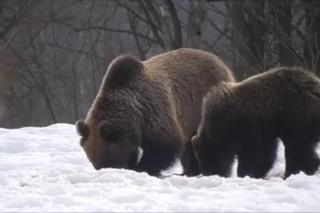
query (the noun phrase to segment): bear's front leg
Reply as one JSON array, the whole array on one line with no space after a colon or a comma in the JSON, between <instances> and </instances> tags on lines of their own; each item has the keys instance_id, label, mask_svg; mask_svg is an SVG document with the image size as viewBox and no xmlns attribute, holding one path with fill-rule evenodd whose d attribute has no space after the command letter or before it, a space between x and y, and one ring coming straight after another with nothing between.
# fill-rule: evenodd
<instances>
[{"instance_id":1,"label":"bear's front leg","mask_svg":"<svg viewBox=\"0 0 320 213\"><path fill-rule=\"evenodd\" d=\"M170 135L163 134L159 134L158 137L148 138L143 141L145 141L142 145L143 155L138 165L136 170L146 172L151 175L159 177L162 171L167 169L175 163L176 159L181 157L181 154L183 150L183 141L178 137L174 137Z\"/></svg>"}]
</instances>

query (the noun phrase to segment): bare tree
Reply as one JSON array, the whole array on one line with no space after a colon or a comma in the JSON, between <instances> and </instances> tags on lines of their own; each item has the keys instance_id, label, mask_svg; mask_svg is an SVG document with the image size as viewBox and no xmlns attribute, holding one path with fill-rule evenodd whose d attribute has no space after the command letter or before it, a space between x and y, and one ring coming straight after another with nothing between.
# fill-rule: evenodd
<instances>
[{"instance_id":1,"label":"bare tree","mask_svg":"<svg viewBox=\"0 0 320 213\"><path fill-rule=\"evenodd\" d=\"M303 2L305 7L306 25L306 30L305 28L306 33L304 50L304 54L308 67L315 72L320 73L320 30L319 32L320 26L320 2L316 0L304 0Z\"/></svg>"},{"instance_id":2,"label":"bare tree","mask_svg":"<svg viewBox=\"0 0 320 213\"><path fill-rule=\"evenodd\" d=\"M244 73L245 76L257 72L262 71L264 68L265 29L264 17L265 1L245 0L247 1L231 1L229 9L230 16L232 17L234 30L233 35L233 45L237 50L240 56L243 60L239 60L240 64L238 66L239 71Z\"/></svg>"},{"instance_id":3,"label":"bare tree","mask_svg":"<svg viewBox=\"0 0 320 213\"><path fill-rule=\"evenodd\" d=\"M190 3L188 18L187 27L187 37L186 46L187 46L195 48L199 48L201 45L201 40L202 30L203 32L202 26L205 20L206 14L206 10L207 2L204 0L194 1L196 0L191 0Z\"/></svg>"},{"instance_id":4,"label":"bare tree","mask_svg":"<svg viewBox=\"0 0 320 213\"><path fill-rule=\"evenodd\" d=\"M45 125L56 122L72 122L84 116L96 94L106 69L111 60L117 56L126 53L135 55L143 60L156 54L181 47L191 47L203 49L215 53L232 67L237 77L241 79L265 70L270 67L281 65L299 65L307 67L318 73L320 69L319 64L319 33L320 27L319 4L318 0L193 0L184 1L176 0L127 0L111 1L89 0L42 1L30 0L1 0L0 5L0 115L4 108L8 109L0 118L0 125L4 127L16 127L28 125Z\"/></svg>"},{"instance_id":5,"label":"bare tree","mask_svg":"<svg viewBox=\"0 0 320 213\"><path fill-rule=\"evenodd\" d=\"M279 63L282 65L296 65L295 62L297 59L293 45L293 41L292 43L293 38L292 33L293 29L292 24L292 1L288 0L274 0L270 2L270 8L271 14L269 17L271 23L267 26L269 31L270 31L276 40L279 58Z\"/></svg>"}]
</instances>

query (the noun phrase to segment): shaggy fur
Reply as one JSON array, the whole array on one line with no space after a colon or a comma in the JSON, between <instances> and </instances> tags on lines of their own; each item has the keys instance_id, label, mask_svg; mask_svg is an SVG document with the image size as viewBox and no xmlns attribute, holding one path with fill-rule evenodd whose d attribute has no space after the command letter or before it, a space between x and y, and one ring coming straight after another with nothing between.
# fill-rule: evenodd
<instances>
[{"instance_id":1,"label":"shaggy fur","mask_svg":"<svg viewBox=\"0 0 320 213\"><path fill-rule=\"evenodd\" d=\"M81 142L82 146L93 166L97 169L112 167L117 168L124 168L147 172L152 175L159 175L160 171L169 168L176 158L181 158L186 143L190 142L191 138L196 132L201 116L201 106L203 97L208 91L210 87L224 81L233 81L233 75L226 65L215 55L199 50L183 48L153 57L143 62L131 56L121 56L115 59L109 66L98 93L84 121L77 122L77 130L82 137ZM199 173L197 165L192 157L193 151L187 148L183 160L186 175L194 175ZM139 146L143 151L143 155L140 161L138 155Z\"/></svg>"},{"instance_id":2,"label":"shaggy fur","mask_svg":"<svg viewBox=\"0 0 320 213\"><path fill-rule=\"evenodd\" d=\"M216 174L228 177L236 154L238 158L238 176L242 177L247 175L258 178L264 177L272 167L276 156L277 142L278 137L283 141L285 148L286 168L285 177L302 171L310 175L318 169L319 159L315 151L315 147L320 138L320 81L313 73L297 68L289 68L283 67L260 74L238 83L223 83L211 89L204 102L202 119L196 136L191 140L203 174Z\"/></svg>"}]
</instances>

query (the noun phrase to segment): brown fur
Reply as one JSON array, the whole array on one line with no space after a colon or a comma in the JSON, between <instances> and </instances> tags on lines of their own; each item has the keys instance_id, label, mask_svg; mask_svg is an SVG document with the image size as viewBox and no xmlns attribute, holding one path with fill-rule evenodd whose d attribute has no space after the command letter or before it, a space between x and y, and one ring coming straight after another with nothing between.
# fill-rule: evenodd
<instances>
[{"instance_id":1,"label":"brown fur","mask_svg":"<svg viewBox=\"0 0 320 213\"><path fill-rule=\"evenodd\" d=\"M84 121L77 124L78 132L86 133L86 125L89 130L88 136L81 139L86 154L96 169L111 167L132 169L140 171L145 171L153 175L158 175L160 171L169 167L176 157L180 157L184 146L195 133L200 120L202 98L208 91L211 86L223 81L233 81L232 73L222 61L214 55L200 50L183 48L153 57L141 63L138 59L128 56L122 56L117 58L110 64L99 91ZM140 145L145 152L139 164L135 164L137 158L137 150Z\"/></svg>"},{"instance_id":2,"label":"brown fur","mask_svg":"<svg viewBox=\"0 0 320 213\"><path fill-rule=\"evenodd\" d=\"M260 74L238 83L223 83L211 89L204 102L202 119L197 134L192 140L203 174L216 174L224 176L229 176L234 157L238 155L238 176L248 175L256 178L264 177L271 168L276 157L277 139L281 138L285 146L286 168L286 176L302 171L308 174L313 174L319 166L319 159L315 151L315 146L320 138L320 81L313 73L297 68L290 68L282 67Z\"/></svg>"}]
</instances>

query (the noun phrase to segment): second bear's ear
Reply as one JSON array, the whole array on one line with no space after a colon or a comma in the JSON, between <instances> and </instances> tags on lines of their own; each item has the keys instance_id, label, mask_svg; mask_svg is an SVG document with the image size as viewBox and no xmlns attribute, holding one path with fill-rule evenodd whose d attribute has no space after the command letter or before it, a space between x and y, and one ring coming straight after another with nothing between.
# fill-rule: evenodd
<instances>
[{"instance_id":1,"label":"second bear's ear","mask_svg":"<svg viewBox=\"0 0 320 213\"><path fill-rule=\"evenodd\" d=\"M106 86L114 88L118 88L123 86L128 83L132 82L143 71L143 63L138 59L132 56L126 55L122 56L120 56L113 60L109 66L106 75Z\"/></svg>"}]
</instances>

